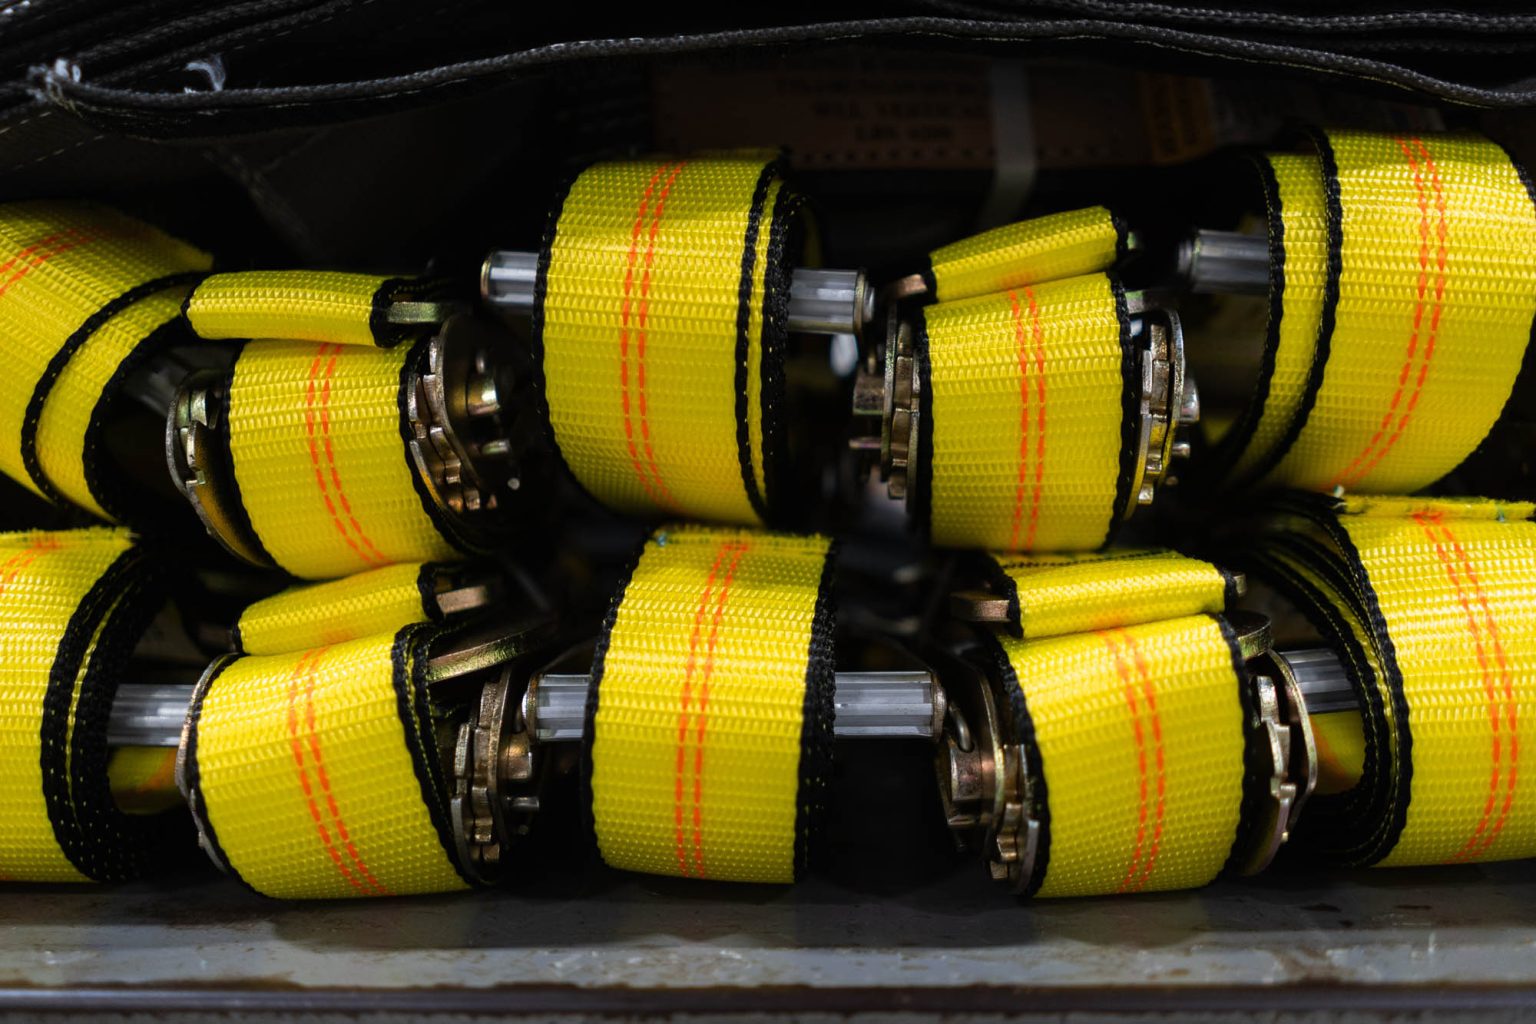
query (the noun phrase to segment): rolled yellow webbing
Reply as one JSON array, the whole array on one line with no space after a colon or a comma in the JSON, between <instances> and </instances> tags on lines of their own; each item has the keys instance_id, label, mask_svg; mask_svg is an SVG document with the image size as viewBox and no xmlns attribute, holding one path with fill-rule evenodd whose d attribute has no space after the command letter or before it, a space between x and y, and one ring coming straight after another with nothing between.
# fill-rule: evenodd
<instances>
[{"instance_id":1,"label":"rolled yellow webbing","mask_svg":"<svg viewBox=\"0 0 1536 1024\"><path fill-rule=\"evenodd\" d=\"M266 340L247 343L234 365L229 391L228 430L232 472L254 535L275 564L300 578L325 579L398 563L448 559L455 554L453 527L420 485L406 446L407 416L404 377L418 354L416 346L383 350L329 343Z\"/></svg>"},{"instance_id":2,"label":"rolled yellow webbing","mask_svg":"<svg viewBox=\"0 0 1536 1024\"><path fill-rule=\"evenodd\" d=\"M429 325L392 323L389 314L392 303L415 300L438 290L434 284L412 279L333 271L283 270L222 273L206 277L188 296L184 312L195 333L209 339L279 338L337 344L390 347L432 331Z\"/></svg>"},{"instance_id":3,"label":"rolled yellow webbing","mask_svg":"<svg viewBox=\"0 0 1536 1024\"><path fill-rule=\"evenodd\" d=\"M996 653L1011 699L1011 714L1023 741L1040 828L1030 895L1077 896L1190 888L1210 883L1224 868L1242 831L1245 804L1257 788L1246 785L1249 742L1244 720L1252 715L1244 665L1231 630L1221 619L1195 616L1039 640L998 637Z\"/></svg>"},{"instance_id":4,"label":"rolled yellow webbing","mask_svg":"<svg viewBox=\"0 0 1536 1024\"><path fill-rule=\"evenodd\" d=\"M1237 464L1241 481L1325 491L1410 492L1425 487L1455 468L1485 438L1509 398L1536 320L1536 208L1525 174L1501 147L1474 133L1422 135L1335 131L1316 136L1320 182L1309 183L1310 158L1271 158L1271 245L1278 263L1272 275L1271 332L1254 404L1229 449L1245 447ZM1324 247L1317 248L1317 203L1324 209Z\"/></svg>"},{"instance_id":5,"label":"rolled yellow webbing","mask_svg":"<svg viewBox=\"0 0 1536 1024\"><path fill-rule=\"evenodd\" d=\"M234 648L240 654L271 655L329 646L382 633L393 634L409 624L440 620L443 616L435 600L439 577L446 565L428 562L386 566L328 582L297 585L245 607L233 631Z\"/></svg>"},{"instance_id":6,"label":"rolled yellow webbing","mask_svg":"<svg viewBox=\"0 0 1536 1024\"><path fill-rule=\"evenodd\" d=\"M176 785L175 772L178 751L169 747L129 747L115 747L111 750L108 765L109 784L114 803L126 814L137 815L161 813L183 804L183 799Z\"/></svg>"},{"instance_id":7,"label":"rolled yellow webbing","mask_svg":"<svg viewBox=\"0 0 1536 1024\"><path fill-rule=\"evenodd\" d=\"M1364 770L1365 750L1363 726L1359 715L1352 710L1309 714L1318 760L1318 779L1316 791L1317 795L1329 795L1346 792L1358 785Z\"/></svg>"},{"instance_id":8,"label":"rolled yellow webbing","mask_svg":"<svg viewBox=\"0 0 1536 1024\"><path fill-rule=\"evenodd\" d=\"M120 505L97 466L102 407L130 370L155 349L172 341L182 326L178 312L187 288L211 265L208 255L131 217L95 204L29 200L0 206L0 336L6 339L7 371L0 380L0 469L38 494L106 519L122 518Z\"/></svg>"},{"instance_id":9,"label":"rolled yellow webbing","mask_svg":"<svg viewBox=\"0 0 1536 1024\"><path fill-rule=\"evenodd\" d=\"M617 868L686 877L782 883L793 881L806 865L828 785L833 715L833 608L830 591L831 543L823 538L680 526L661 529L648 540L599 637L584 741L594 831L604 860Z\"/></svg>"},{"instance_id":10,"label":"rolled yellow webbing","mask_svg":"<svg viewBox=\"0 0 1536 1024\"><path fill-rule=\"evenodd\" d=\"M677 515L748 524L774 519L786 447L784 359L790 275L803 247L800 200L781 183L778 164L755 157L660 159L597 164L578 176L555 211L539 264L533 330L542 398L554 445L580 484L600 501L622 511L648 516Z\"/></svg>"},{"instance_id":11,"label":"rolled yellow webbing","mask_svg":"<svg viewBox=\"0 0 1536 1024\"><path fill-rule=\"evenodd\" d=\"M151 818L125 815L114 802L108 773L107 720L125 661L159 607L157 578L141 558L127 530L104 529L0 534L0 821L0 881L121 881L139 874L149 864L165 826Z\"/></svg>"},{"instance_id":12,"label":"rolled yellow webbing","mask_svg":"<svg viewBox=\"0 0 1536 1024\"><path fill-rule=\"evenodd\" d=\"M1110 276L1095 275L1021 288L1002 294L927 307L918 314L915 349L921 385L920 453L913 515L938 545L1003 550L1051 551L1098 548L1108 541L1128 508L1139 424L1136 411L1140 385L1123 290Z\"/></svg>"},{"instance_id":13,"label":"rolled yellow webbing","mask_svg":"<svg viewBox=\"0 0 1536 1024\"><path fill-rule=\"evenodd\" d=\"M445 780L423 676L430 627L411 626L397 632L284 655L228 657L212 664L193 693L179 779L207 849L219 863L256 891L279 899L401 895L466 889L455 857Z\"/></svg>"},{"instance_id":14,"label":"rolled yellow webbing","mask_svg":"<svg viewBox=\"0 0 1536 1024\"><path fill-rule=\"evenodd\" d=\"M1212 460L1237 484L1250 483L1273 464L1273 456L1300 413L1314 367L1328 278L1329 252L1328 209L1320 165L1316 154L1276 154L1259 158L1258 165L1265 192L1270 256L1270 296L1266 340L1253 395L1238 422L1222 440Z\"/></svg>"},{"instance_id":15,"label":"rolled yellow webbing","mask_svg":"<svg viewBox=\"0 0 1536 1024\"><path fill-rule=\"evenodd\" d=\"M1341 655L1360 700L1364 749L1358 784L1312 803L1296 840L1318 856L1354 864L1410 865L1518 858L1536 854L1536 801L1522 784L1522 755L1536 739L1536 524L1529 521L1536 506L1474 499L1293 497L1280 504L1252 551L1255 568L1296 603Z\"/></svg>"},{"instance_id":16,"label":"rolled yellow webbing","mask_svg":"<svg viewBox=\"0 0 1536 1024\"><path fill-rule=\"evenodd\" d=\"M1022 556L999 552L987 554L983 571L1009 605L1009 629L1017 638L1032 639L1113 628L1207 613L1217 615L1237 599L1236 577L1219 566L1166 549L1121 549L1096 553Z\"/></svg>"},{"instance_id":17,"label":"rolled yellow webbing","mask_svg":"<svg viewBox=\"0 0 1536 1024\"><path fill-rule=\"evenodd\" d=\"M996 228L934 250L922 275L933 301L949 302L1002 292L1019 287L1107 271L1124 255L1127 243L1126 226L1106 208L1098 206L1037 217Z\"/></svg>"}]
</instances>

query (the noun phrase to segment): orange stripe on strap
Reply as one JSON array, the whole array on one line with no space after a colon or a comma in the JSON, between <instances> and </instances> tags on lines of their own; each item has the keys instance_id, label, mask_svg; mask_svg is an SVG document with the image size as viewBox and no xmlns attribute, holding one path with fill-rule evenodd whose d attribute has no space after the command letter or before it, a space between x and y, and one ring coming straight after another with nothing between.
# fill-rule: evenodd
<instances>
[{"instance_id":1,"label":"orange stripe on strap","mask_svg":"<svg viewBox=\"0 0 1536 1024\"><path fill-rule=\"evenodd\" d=\"M319 665L329 648L323 647L304 652L289 679L286 714L290 746L307 806L323 847L340 874L353 889L365 895L392 895L376 879L361 858L345 826L324 768L321 748L314 715L313 696ZM319 809L304 752L307 743L326 800L328 813L347 851L352 867L342 857ZM297 705L301 677L304 681L305 727L302 736Z\"/></svg>"},{"instance_id":2,"label":"orange stripe on strap","mask_svg":"<svg viewBox=\"0 0 1536 1024\"><path fill-rule=\"evenodd\" d=\"M1166 802L1166 769L1163 737L1154 684L1148 664L1134 636L1122 628L1120 633L1133 658L1140 680L1142 695L1148 709L1155 755L1154 760L1156 777L1153 833L1149 851L1136 890L1144 889L1156 866L1164 830Z\"/></svg>"},{"instance_id":3,"label":"orange stripe on strap","mask_svg":"<svg viewBox=\"0 0 1536 1024\"><path fill-rule=\"evenodd\" d=\"M319 343L310 367L306 389L306 412L305 419L308 450L317 487L337 533L366 567L388 563L362 532L342 491L330 429L329 404L331 379L343 347L339 344ZM343 503L354 530L373 551L365 551L349 530L331 494L332 484ZM325 456L325 468L321 462L322 445ZM327 467L331 483L327 481ZM317 383L319 395L317 404Z\"/></svg>"},{"instance_id":4,"label":"orange stripe on strap","mask_svg":"<svg viewBox=\"0 0 1536 1024\"><path fill-rule=\"evenodd\" d=\"M1131 860L1116 891L1123 892L1130 891L1140 869L1146 834L1149 789L1148 784L1146 738L1142 724L1135 686L1129 665L1111 633L1100 631L1099 636L1103 639L1114 659L1117 672L1121 679L1132 728L1137 763L1138 805L1138 820L1135 844Z\"/></svg>"},{"instance_id":5,"label":"orange stripe on strap","mask_svg":"<svg viewBox=\"0 0 1536 1024\"><path fill-rule=\"evenodd\" d=\"M749 542L738 540L723 541L716 553L699 598L690 639L681 692L675 764L674 807L675 852L680 873L685 876L706 877L702 845L702 813L704 753L708 707L708 685L712 674L719 629L733 580L742 556L751 547ZM690 715L696 673L699 677L698 708L693 742L691 815L687 815L689 827L685 827ZM706 649L702 671L698 671L698 647L712 596L716 603L705 642ZM723 580L716 596L715 583L723 567ZM691 863L689 845L691 831Z\"/></svg>"},{"instance_id":6,"label":"orange stripe on strap","mask_svg":"<svg viewBox=\"0 0 1536 1024\"><path fill-rule=\"evenodd\" d=\"M705 615L717 576L727 553L727 545L723 543L718 550L700 595L691 632L681 691L675 763L674 806L675 853L680 873L686 876L691 874L686 845L684 817L684 799L690 712L692 697L692 684L697 662L697 650Z\"/></svg>"},{"instance_id":7,"label":"orange stripe on strap","mask_svg":"<svg viewBox=\"0 0 1536 1024\"><path fill-rule=\"evenodd\" d=\"M1403 434L1417 407L1435 351L1443 312L1446 281L1448 222L1444 189L1437 167L1427 146L1421 138L1415 137L1409 142L1399 137L1396 142L1413 171L1420 216L1419 274L1417 281L1413 324L1404 360L1392 398L1379 426L1365 447L1331 483L1330 487L1351 486L1368 475L1395 446ZM1430 260L1430 228L1429 197L1425 187L1424 173L1428 169L1438 218L1433 296L1427 332L1423 324L1429 292ZM1390 436L1378 447L1399 407L1423 336L1424 343L1412 392Z\"/></svg>"},{"instance_id":8,"label":"orange stripe on strap","mask_svg":"<svg viewBox=\"0 0 1536 1024\"><path fill-rule=\"evenodd\" d=\"M1473 611L1461 575L1436 529L1451 537L1440 514L1420 512L1413 516L1431 542L1466 617L1466 626L1473 643L1482 678L1490 725L1490 771L1489 790L1479 822L1461 849L1448 859L1447 864L1464 861L1486 849L1492 838L1485 840L1501 788L1503 747L1500 731L1500 708L1497 688L1481 628Z\"/></svg>"},{"instance_id":9,"label":"orange stripe on strap","mask_svg":"<svg viewBox=\"0 0 1536 1024\"><path fill-rule=\"evenodd\" d=\"M92 236L73 227L45 238L27 247L0 266L0 276L11 272L18 263L23 264L0 285L0 296L4 295L12 286L56 256L97 240L97 236Z\"/></svg>"},{"instance_id":10,"label":"orange stripe on strap","mask_svg":"<svg viewBox=\"0 0 1536 1024\"><path fill-rule=\"evenodd\" d=\"M748 542L735 542L729 545L731 556L718 596L708 639L700 689L696 739L695 743L692 833L695 874L700 878L707 877L703 860L702 837L702 806L705 738L708 718L709 685L714 665L714 658L720 625L735 575L743 556L750 546Z\"/></svg>"},{"instance_id":11,"label":"orange stripe on strap","mask_svg":"<svg viewBox=\"0 0 1536 1024\"><path fill-rule=\"evenodd\" d=\"M1046 403L1045 356L1042 325L1037 301L1032 288L1025 286L1024 292L1029 314L1029 335L1032 342L1032 369L1030 348L1026 343L1026 332L1020 299L1015 291L1008 291L1015 328L1017 356L1020 378L1020 429L1019 464L1010 535L1010 550L1033 550L1037 534L1045 457ZM1024 496L1031 469L1030 432L1031 375L1033 377L1035 412L1034 423L1033 480L1027 531L1021 546L1020 535L1023 524Z\"/></svg>"},{"instance_id":12,"label":"orange stripe on strap","mask_svg":"<svg viewBox=\"0 0 1536 1024\"><path fill-rule=\"evenodd\" d=\"M1502 831L1512 807L1518 781L1518 707L1513 690L1513 673L1498 633L1498 626L1469 554L1440 513L1421 513L1414 516L1432 542L1467 618L1468 631L1472 636L1482 674L1490 721L1491 770L1489 791L1479 823L1462 848L1447 862L1459 862L1480 856L1486 852ZM1504 770L1501 722L1509 731L1508 770ZM1467 596L1467 588L1482 611L1481 625ZM1457 556L1454 563L1436 532L1437 529ZM1490 649L1494 658L1491 665L1487 654ZM1497 801L1502 787L1503 803Z\"/></svg>"},{"instance_id":13,"label":"orange stripe on strap","mask_svg":"<svg viewBox=\"0 0 1536 1024\"><path fill-rule=\"evenodd\" d=\"M330 425L330 401L331 386L337 361L346 350L346 346L335 344L323 378L320 411L321 434L332 486L355 536L369 550L371 559L378 565L384 565L390 562L370 539L354 514L343 487L336 461Z\"/></svg>"},{"instance_id":14,"label":"orange stripe on strap","mask_svg":"<svg viewBox=\"0 0 1536 1024\"><path fill-rule=\"evenodd\" d=\"M661 474L654 452L648 417L646 354L648 338L649 300L657 236L666 201L677 178L687 161L681 161L673 165L663 164L657 168L643 191L633 224L622 289L620 330L619 334L621 399L626 444L632 467L648 497L656 504L673 509L679 508ZM634 386L641 438L636 441L631 395L630 349L632 335L635 349ZM639 296L634 298L636 264L641 262ZM646 236L646 246L642 264L640 254L641 234ZM640 451L642 444L646 458L642 461Z\"/></svg>"}]
</instances>

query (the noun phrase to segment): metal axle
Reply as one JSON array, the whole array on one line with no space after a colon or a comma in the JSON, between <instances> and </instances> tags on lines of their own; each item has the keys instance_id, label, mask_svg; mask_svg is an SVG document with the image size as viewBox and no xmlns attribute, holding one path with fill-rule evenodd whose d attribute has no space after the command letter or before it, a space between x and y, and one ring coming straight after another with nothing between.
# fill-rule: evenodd
<instances>
[{"instance_id":1,"label":"metal axle","mask_svg":"<svg viewBox=\"0 0 1536 1024\"><path fill-rule=\"evenodd\" d=\"M1269 287L1269 250L1267 236L1213 230L1201 230L1189 236L1181 245L1178 254L1178 273L1192 292L1202 294L1232 294L1265 295Z\"/></svg>"},{"instance_id":2,"label":"metal axle","mask_svg":"<svg viewBox=\"0 0 1536 1024\"><path fill-rule=\"evenodd\" d=\"M875 293L868 287L863 271L827 269L797 268L792 273L787 313L787 330L797 333L822 334L859 334L873 315ZM528 316L535 308L539 255L532 252L501 250L490 253L482 266L481 296L492 307Z\"/></svg>"},{"instance_id":3,"label":"metal axle","mask_svg":"<svg viewBox=\"0 0 1536 1024\"><path fill-rule=\"evenodd\" d=\"M841 738L934 739L941 734L944 714L944 697L928 672L917 671L837 672L835 686L835 735ZM109 717L108 744L114 746L176 747L180 743L183 724L194 687L190 684L128 684L119 688ZM573 742L582 739L590 677L583 674L545 674L535 679L536 737L540 742Z\"/></svg>"},{"instance_id":4,"label":"metal axle","mask_svg":"<svg viewBox=\"0 0 1536 1024\"><path fill-rule=\"evenodd\" d=\"M835 736L852 739L935 739L941 734L944 715L944 695L930 673L919 670L872 672L838 672L835 681ZM120 687L112 705L107 740L113 746L178 747L183 725L193 688L191 684L130 684ZM542 742L572 742L582 739L590 677L583 674L545 674L537 679L535 696L537 739ZM1355 696L1337 656L1325 648L1281 652L1301 686L1309 713L1318 714L1355 708Z\"/></svg>"}]
</instances>

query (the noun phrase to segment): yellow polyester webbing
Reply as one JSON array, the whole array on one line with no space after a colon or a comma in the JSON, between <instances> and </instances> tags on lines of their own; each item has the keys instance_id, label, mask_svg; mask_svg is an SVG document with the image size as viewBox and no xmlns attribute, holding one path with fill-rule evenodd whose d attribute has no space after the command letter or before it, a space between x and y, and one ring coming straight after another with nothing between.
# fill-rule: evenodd
<instances>
[{"instance_id":1,"label":"yellow polyester webbing","mask_svg":"<svg viewBox=\"0 0 1536 1024\"><path fill-rule=\"evenodd\" d=\"M275 338L353 345L388 347L400 341L403 335L390 333L382 319L390 301L408 283L399 279L354 273L299 270L251 271L213 275L201 282L187 301L186 315L197 335L212 339Z\"/></svg>"},{"instance_id":2,"label":"yellow polyester webbing","mask_svg":"<svg viewBox=\"0 0 1536 1024\"><path fill-rule=\"evenodd\" d=\"M1314 713L1309 715L1318 760L1318 779L1315 793L1321 797L1345 792L1357 785L1363 773L1365 760L1364 734L1360 716L1354 709L1320 714Z\"/></svg>"},{"instance_id":3,"label":"yellow polyester webbing","mask_svg":"<svg viewBox=\"0 0 1536 1024\"><path fill-rule=\"evenodd\" d=\"M119 880L141 867L141 840L124 827L109 798L104 720L116 682L114 672L134 638L121 635L120 625L136 626L144 603L132 577L131 535L117 528L58 532L0 534L0 821L0 880L23 881ZM89 733L76 733L83 713L91 715Z\"/></svg>"},{"instance_id":4,"label":"yellow polyester webbing","mask_svg":"<svg viewBox=\"0 0 1536 1024\"><path fill-rule=\"evenodd\" d=\"M1536 525L1529 521L1534 506L1463 499L1351 498L1331 509L1310 508L1311 519L1284 519L1291 531L1265 545L1269 564L1339 646L1363 699L1364 751L1361 783L1334 800L1320 803L1307 838L1331 856L1353 862L1410 865L1518 858L1536 854L1536 801L1525 787L1522 760L1536 741Z\"/></svg>"},{"instance_id":5,"label":"yellow polyester webbing","mask_svg":"<svg viewBox=\"0 0 1536 1024\"><path fill-rule=\"evenodd\" d=\"M229 392L229 443L234 472L253 529L276 564L302 578L331 578L391 564L453 557L454 549L437 529L416 490L413 471L400 431L401 370L413 353L405 348L378 350L336 344L267 340L247 344L236 362Z\"/></svg>"},{"instance_id":6,"label":"yellow polyester webbing","mask_svg":"<svg viewBox=\"0 0 1536 1024\"><path fill-rule=\"evenodd\" d=\"M1234 577L1212 564L1165 549L1127 549L1094 554L1020 556L998 553L989 556L1000 592L1009 598L1011 625L1017 635L1030 639L1098 630L1207 613L1220 613L1235 594Z\"/></svg>"},{"instance_id":7,"label":"yellow polyester webbing","mask_svg":"<svg viewBox=\"0 0 1536 1024\"><path fill-rule=\"evenodd\" d=\"M113 800L124 813L136 815L157 814L181 805L183 801L177 788L175 774L178 749L167 747L114 747L108 765L108 777Z\"/></svg>"},{"instance_id":8,"label":"yellow polyester webbing","mask_svg":"<svg viewBox=\"0 0 1536 1024\"><path fill-rule=\"evenodd\" d=\"M93 204L37 201L0 205L0 337L5 338L6 372L0 376L0 470L40 494L71 501L99 516L108 515L86 483L84 464L91 416L120 368L154 331L173 320L184 288L114 310L138 289L208 268L208 255L132 218ZM86 330L105 311L106 321Z\"/></svg>"},{"instance_id":9,"label":"yellow polyester webbing","mask_svg":"<svg viewBox=\"0 0 1536 1024\"><path fill-rule=\"evenodd\" d=\"M929 518L933 542L948 546L1039 551L1086 549L1101 546L1125 511L1130 479L1122 460L1129 457L1125 403L1133 389L1122 292L1108 277L1097 274L924 309L919 335L919 363L928 367L923 387L931 403Z\"/></svg>"},{"instance_id":10,"label":"yellow polyester webbing","mask_svg":"<svg viewBox=\"0 0 1536 1024\"><path fill-rule=\"evenodd\" d=\"M321 898L400 895L466 888L451 856L446 790L419 671L424 652L410 628L398 635L385 635L283 655L238 657L214 664L194 695L182 780L206 844L221 861L256 891L278 898Z\"/></svg>"},{"instance_id":11,"label":"yellow polyester webbing","mask_svg":"<svg viewBox=\"0 0 1536 1024\"><path fill-rule=\"evenodd\" d=\"M1273 463L1273 455L1299 414L1313 367L1328 274L1327 211L1319 162L1315 155L1272 154L1266 158L1266 184L1271 252L1280 254L1278 266L1273 267L1265 354L1262 359L1260 389L1228 444L1242 444L1241 452L1233 452L1232 478L1244 482Z\"/></svg>"},{"instance_id":12,"label":"yellow polyester webbing","mask_svg":"<svg viewBox=\"0 0 1536 1024\"><path fill-rule=\"evenodd\" d=\"M1325 168L1333 163L1341 238L1337 269L1337 299L1319 388L1306 421L1267 482L1307 489L1402 493L1418 490L1447 473L1473 451L1500 415L1521 365L1536 313L1536 208L1519 171L1500 147L1477 135L1393 135L1333 131L1322 144Z\"/></svg>"},{"instance_id":13,"label":"yellow polyester webbing","mask_svg":"<svg viewBox=\"0 0 1536 1024\"><path fill-rule=\"evenodd\" d=\"M558 214L551 240L541 262L541 306L535 318L550 425L560 453L580 483L598 499L621 510L641 514L676 514L757 524L771 505L772 465L783 449L782 363L789 273L786 235L798 207L777 181L774 164L744 158L623 162L596 165L576 178Z\"/></svg>"},{"instance_id":14,"label":"yellow polyester webbing","mask_svg":"<svg viewBox=\"0 0 1536 1024\"><path fill-rule=\"evenodd\" d=\"M617 605L594 665L595 715L587 736L592 810L598 843L605 862L620 868L678 876L754 882L791 882L805 863L810 834L825 795L832 723L832 613L827 590L828 540L681 526L659 532L648 541Z\"/></svg>"},{"instance_id":15,"label":"yellow polyester webbing","mask_svg":"<svg viewBox=\"0 0 1536 1024\"><path fill-rule=\"evenodd\" d=\"M948 302L995 293L1042 282L1102 272L1112 267L1125 245L1124 227L1104 207L1092 207L1039 217L999 227L937 249L930 256L931 288L937 301Z\"/></svg>"},{"instance_id":16,"label":"yellow polyester webbing","mask_svg":"<svg viewBox=\"0 0 1536 1024\"><path fill-rule=\"evenodd\" d=\"M387 566L326 582L293 586L270 597L255 602L244 609L235 628L235 649L247 654L270 655L332 645L382 633L393 634L406 625L428 621L438 615L435 604L429 605L435 590L438 566L431 563Z\"/></svg>"},{"instance_id":17,"label":"yellow polyester webbing","mask_svg":"<svg viewBox=\"0 0 1536 1024\"><path fill-rule=\"evenodd\" d=\"M1205 615L1111 630L1031 641L999 640L1022 692L1022 711L1032 725L1048 815L1036 872L1043 872L1037 896L1075 896L1187 888L1209 883L1222 870L1237 837L1243 801L1245 746L1244 717L1233 642L1219 621Z\"/></svg>"}]
</instances>

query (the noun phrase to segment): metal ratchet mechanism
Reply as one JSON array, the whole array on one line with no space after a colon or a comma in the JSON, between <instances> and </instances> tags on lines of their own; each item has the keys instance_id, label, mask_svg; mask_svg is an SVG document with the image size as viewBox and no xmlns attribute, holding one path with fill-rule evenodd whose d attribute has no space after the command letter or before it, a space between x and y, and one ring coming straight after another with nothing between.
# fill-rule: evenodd
<instances>
[{"instance_id":1,"label":"metal ratchet mechanism","mask_svg":"<svg viewBox=\"0 0 1536 1024\"><path fill-rule=\"evenodd\" d=\"M1147 304L1140 293L1127 294L1132 337L1140 352L1136 474L1131 484L1137 505L1151 505L1159 486L1177 482L1170 474L1172 460L1189 456L1188 429L1199 420L1200 408L1197 385L1186 373L1183 330L1175 312ZM887 308L883 338L870 348L855 377L853 397L853 434L848 444L869 470L877 468L891 499L906 499L916 482L909 470L919 462L921 381L914 353L913 329L894 304Z\"/></svg>"},{"instance_id":2,"label":"metal ratchet mechanism","mask_svg":"<svg viewBox=\"0 0 1536 1024\"><path fill-rule=\"evenodd\" d=\"M420 324L433 333L414 355L403 386L410 433L407 445L414 471L434 501L448 516L462 517L467 526L496 511L521 482L520 453L528 447L519 441L532 429L521 423L521 411L530 404L511 400L515 390L526 378L520 361L526 357L499 326L461 311L435 322ZM166 422L165 453L171 474L210 534L235 556L258 565L269 564L241 507L230 450L229 405L232 370L201 370L186 376L175 393ZM403 316L444 316L450 308L436 303L400 302Z\"/></svg>"},{"instance_id":3,"label":"metal ratchet mechanism","mask_svg":"<svg viewBox=\"0 0 1536 1024\"><path fill-rule=\"evenodd\" d=\"M579 757L579 743L586 729L592 647L589 643L574 649L525 680L508 671L483 689L469 717L458 729L453 761L453 814L461 861L483 881L494 881L508 847L528 832L547 778L573 768ZM946 705L945 694L930 672L919 668L904 671L838 672L835 678L835 734L838 738L935 740L940 734Z\"/></svg>"},{"instance_id":4,"label":"metal ratchet mechanism","mask_svg":"<svg viewBox=\"0 0 1536 1024\"><path fill-rule=\"evenodd\" d=\"M530 831L549 782L575 767L585 729L592 645L578 646L536 672L535 667L546 660L552 631L546 619L530 620L450 634L429 659L427 678L435 703L465 708L455 725L439 728L439 749L452 781L451 814L460 863L479 880L490 884L499 877L510 850ZM896 739L937 740L942 731L947 699L934 676L922 667L896 671L838 672L835 678L835 736L845 739ZM109 745L179 747L193 684L128 684L120 687L109 717ZM439 594L440 603L459 606L471 599L461 588Z\"/></svg>"},{"instance_id":5,"label":"metal ratchet mechanism","mask_svg":"<svg viewBox=\"0 0 1536 1024\"><path fill-rule=\"evenodd\" d=\"M795 268L792 272L786 318L788 332L828 335L842 334L860 334L873 316L875 295L861 270ZM501 250L491 253L483 263L481 275L481 296L490 307L528 317L535 310L539 255L532 252Z\"/></svg>"},{"instance_id":6,"label":"metal ratchet mechanism","mask_svg":"<svg viewBox=\"0 0 1536 1024\"><path fill-rule=\"evenodd\" d=\"M949 825L965 847L980 850L994 879L1019 895L1028 891L1035 872L1041 823L1039 794L1035 794L1025 744L1011 712L1011 700L995 662L982 652L975 633L961 632L950 638L940 671L944 672L950 705L937 755L939 786ZM1287 840L1317 782L1318 761L1309 714L1350 711L1357 707L1337 657L1325 649L1274 652L1266 617L1238 611L1225 616L1237 634L1240 652L1247 662L1258 720L1249 722L1268 755L1269 779L1263 813L1239 838L1235 867L1243 874L1255 874L1266 868ZM973 609L972 621L999 624L1007 617L994 606L962 601Z\"/></svg>"}]
</instances>

